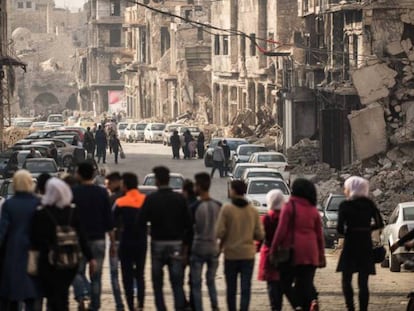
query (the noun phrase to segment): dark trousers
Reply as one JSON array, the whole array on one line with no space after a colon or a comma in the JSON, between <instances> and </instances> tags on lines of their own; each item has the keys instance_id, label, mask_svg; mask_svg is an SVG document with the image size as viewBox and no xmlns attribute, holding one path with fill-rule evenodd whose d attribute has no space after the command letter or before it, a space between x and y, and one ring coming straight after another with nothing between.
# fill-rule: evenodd
<instances>
[{"instance_id":1,"label":"dark trousers","mask_svg":"<svg viewBox=\"0 0 414 311\"><path fill-rule=\"evenodd\" d=\"M204 157L205 147L204 149L204 144L200 144L202 143L198 144L197 148L198 154L198 158L201 159Z\"/></svg>"},{"instance_id":2,"label":"dark trousers","mask_svg":"<svg viewBox=\"0 0 414 311\"><path fill-rule=\"evenodd\" d=\"M137 297L138 301L138 308L144 308L145 292L145 281L144 274L146 254L147 249L146 245L135 245L126 247L121 245L120 252L120 258L123 282L124 291L128 307L130 311L134 311L134 281L136 282L138 293Z\"/></svg>"},{"instance_id":3,"label":"dark trousers","mask_svg":"<svg viewBox=\"0 0 414 311\"><path fill-rule=\"evenodd\" d=\"M172 146L173 158L174 159L178 159L180 158L179 154L180 150L179 146Z\"/></svg>"},{"instance_id":4,"label":"dark trousers","mask_svg":"<svg viewBox=\"0 0 414 311\"><path fill-rule=\"evenodd\" d=\"M271 306L271 310L274 311L280 311L282 310L283 296L283 292L282 288L281 283L280 281L268 281L267 283L267 287L269 299Z\"/></svg>"},{"instance_id":5,"label":"dark trousers","mask_svg":"<svg viewBox=\"0 0 414 311\"><path fill-rule=\"evenodd\" d=\"M97 153L98 161L97 161L99 164L102 157L103 163L107 162L106 161L106 150L105 146L97 146Z\"/></svg>"},{"instance_id":6,"label":"dark trousers","mask_svg":"<svg viewBox=\"0 0 414 311\"><path fill-rule=\"evenodd\" d=\"M114 152L115 164L119 163L118 162L118 160L119 150L114 151L116 150L112 151Z\"/></svg>"},{"instance_id":7,"label":"dark trousers","mask_svg":"<svg viewBox=\"0 0 414 311\"><path fill-rule=\"evenodd\" d=\"M19 311L21 310L21 306L20 302L10 301L1 301L0 304L0 310L3 311ZM37 301L33 299L30 299L23 302L24 307L25 305L25 310L30 311L40 311L41 307L39 303L37 303Z\"/></svg>"},{"instance_id":8,"label":"dark trousers","mask_svg":"<svg viewBox=\"0 0 414 311\"><path fill-rule=\"evenodd\" d=\"M216 170L217 169L219 170L220 176L221 177L225 176L224 175L223 168L223 161L213 161L213 167L211 173L211 177L213 177Z\"/></svg>"},{"instance_id":9,"label":"dark trousers","mask_svg":"<svg viewBox=\"0 0 414 311\"><path fill-rule=\"evenodd\" d=\"M225 266L224 268L226 284L227 288L227 292L226 296L228 309L230 311L234 311L238 310L236 306L237 284L238 278L240 274L241 297L240 304L240 311L245 311L249 310L250 301L251 295L251 285L254 266L254 260L225 260Z\"/></svg>"},{"instance_id":10,"label":"dark trousers","mask_svg":"<svg viewBox=\"0 0 414 311\"><path fill-rule=\"evenodd\" d=\"M364 311L368 310L369 296L369 290L368 285L369 273L358 273L359 298L359 303L360 311ZM342 277L342 285L343 293L345 297L346 306L348 311L355 311L354 300L354 294L352 285L352 281L353 273L347 272L343 272Z\"/></svg>"},{"instance_id":11,"label":"dark trousers","mask_svg":"<svg viewBox=\"0 0 414 311\"><path fill-rule=\"evenodd\" d=\"M314 286L314 278L316 270L316 266L306 265L298 265L300 266L288 267L281 267L280 272L280 276L282 289L284 294L285 294L293 308L300 307L304 310L309 310L312 300L317 299L317 294L316 290ZM295 284L295 287L292 285Z\"/></svg>"}]
</instances>

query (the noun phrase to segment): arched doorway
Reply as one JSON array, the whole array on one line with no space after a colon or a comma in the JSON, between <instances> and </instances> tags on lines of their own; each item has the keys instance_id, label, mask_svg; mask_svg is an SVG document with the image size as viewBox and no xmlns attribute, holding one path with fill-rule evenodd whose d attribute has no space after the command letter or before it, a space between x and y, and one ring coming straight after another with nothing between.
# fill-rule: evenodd
<instances>
[{"instance_id":1,"label":"arched doorway","mask_svg":"<svg viewBox=\"0 0 414 311\"><path fill-rule=\"evenodd\" d=\"M40 94L35 98L33 103L34 109L36 114L43 113L59 113L63 110L58 99L54 94L47 92L45 92Z\"/></svg>"}]
</instances>

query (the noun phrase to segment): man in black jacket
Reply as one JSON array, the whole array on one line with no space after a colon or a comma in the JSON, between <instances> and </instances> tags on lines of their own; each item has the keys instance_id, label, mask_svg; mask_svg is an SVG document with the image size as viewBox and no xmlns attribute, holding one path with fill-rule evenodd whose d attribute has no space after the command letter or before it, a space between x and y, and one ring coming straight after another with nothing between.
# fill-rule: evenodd
<instances>
[{"instance_id":1,"label":"man in black jacket","mask_svg":"<svg viewBox=\"0 0 414 311\"><path fill-rule=\"evenodd\" d=\"M188 245L191 239L191 233L192 229L190 212L183 196L173 191L169 186L169 170L165 167L156 167L152 170L154 171L158 191L148 196L142 208L140 225L151 223L151 237L152 281L157 311L166 311L166 307L162 289L163 285L163 268L166 264L168 267L175 303L175 310L181 311L185 309L185 298L183 289L184 269L184 262L186 261Z\"/></svg>"},{"instance_id":2,"label":"man in black jacket","mask_svg":"<svg viewBox=\"0 0 414 311\"><path fill-rule=\"evenodd\" d=\"M222 146L225 158L224 165L224 175L227 176L228 176L229 168L229 164L231 155L231 151L229 146L226 140L223 140L223 144Z\"/></svg>"}]
</instances>

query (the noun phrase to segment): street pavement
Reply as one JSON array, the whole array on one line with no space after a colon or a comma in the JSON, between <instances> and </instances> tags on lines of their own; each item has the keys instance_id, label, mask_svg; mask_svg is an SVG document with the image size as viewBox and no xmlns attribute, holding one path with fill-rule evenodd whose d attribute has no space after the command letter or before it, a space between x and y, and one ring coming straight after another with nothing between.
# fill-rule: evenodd
<instances>
[{"instance_id":1,"label":"street pavement","mask_svg":"<svg viewBox=\"0 0 414 311\"><path fill-rule=\"evenodd\" d=\"M205 168L202 160L172 160L171 148L158 144L148 144L138 143L136 144L123 144L126 155L126 159L120 161L118 165L114 164L113 156L108 156L106 167L108 171L132 172L137 173L141 182L145 175L149 173L154 166L163 165L169 167L171 171L183 174L185 178L193 178L195 173L211 170ZM414 289L414 275L410 272L392 273L388 270L377 265L377 275L370 277L370 310L400 311L405 310L407 303L407 294ZM341 289L341 275L335 272L339 254L327 249L327 268L317 270L315 284L319 294L320 310L333 311L345 310L344 300ZM250 310L255 311L261 311L270 310L267 295L265 283L257 281L257 271L255 271L252 289L252 298ZM111 290L108 261L106 259L103 278L102 311L114 311L115 308ZM217 171L213 180L211 193L213 197L223 202L227 202L227 180L220 177ZM225 299L225 287L223 271L223 267L221 263L216 279L221 310L226 310ZM146 270L147 295L145 305L145 310L155 310L150 275L150 260L148 260ZM169 310L173 310L172 292L169 284L166 280L164 290ZM207 291L203 286L203 293L205 310L210 310ZM358 292L355 278L354 282L355 296L355 302L357 299ZM283 310L291 310L286 302ZM71 310L75 310L75 305L72 301ZM256 267L258 262L257 256Z\"/></svg>"}]
</instances>

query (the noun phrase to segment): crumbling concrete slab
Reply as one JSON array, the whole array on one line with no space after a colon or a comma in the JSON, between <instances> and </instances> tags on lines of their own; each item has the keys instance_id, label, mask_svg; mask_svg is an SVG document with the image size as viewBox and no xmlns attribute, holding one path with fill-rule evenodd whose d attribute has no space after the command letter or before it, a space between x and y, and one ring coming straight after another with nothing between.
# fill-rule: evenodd
<instances>
[{"instance_id":1,"label":"crumbling concrete slab","mask_svg":"<svg viewBox=\"0 0 414 311\"><path fill-rule=\"evenodd\" d=\"M393 41L395 42L390 42L386 47L387 52L391 55L395 56L405 52L401 44L401 41Z\"/></svg>"},{"instance_id":2,"label":"crumbling concrete slab","mask_svg":"<svg viewBox=\"0 0 414 311\"><path fill-rule=\"evenodd\" d=\"M364 67L357 70L352 73L353 82L356 88L362 104L367 105L389 96L390 88L394 87L396 83L395 77L399 74L396 71L388 67L386 63L382 63L371 66Z\"/></svg>"},{"instance_id":3,"label":"crumbling concrete slab","mask_svg":"<svg viewBox=\"0 0 414 311\"><path fill-rule=\"evenodd\" d=\"M375 155L387 151L387 140L386 125L384 117L384 111L382 107L378 105L378 106L367 108L357 111L353 111L348 117L350 123L354 145L356 150L357 157L362 160L369 158Z\"/></svg>"}]
</instances>

